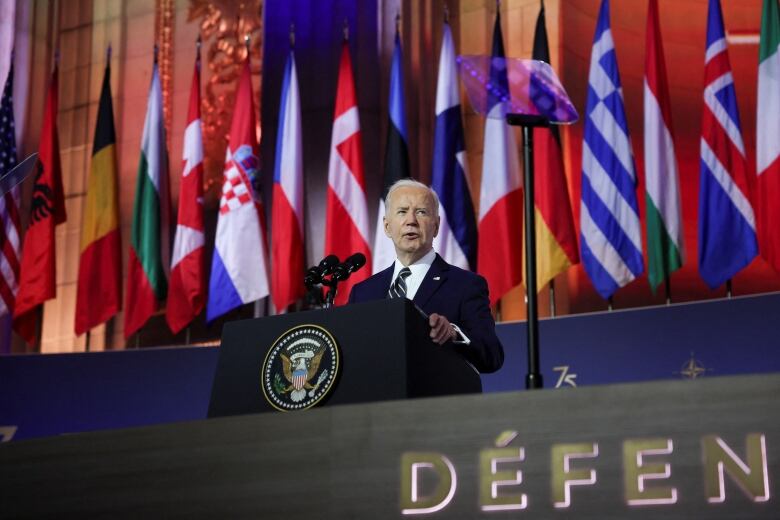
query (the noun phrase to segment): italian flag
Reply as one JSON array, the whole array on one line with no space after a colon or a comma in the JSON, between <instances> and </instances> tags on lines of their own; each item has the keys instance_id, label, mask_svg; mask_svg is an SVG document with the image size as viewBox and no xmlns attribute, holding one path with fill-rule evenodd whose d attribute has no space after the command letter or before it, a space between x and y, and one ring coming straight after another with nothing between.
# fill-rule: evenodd
<instances>
[{"instance_id":1,"label":"italian flag","mask_svg":"<svg viewBox=\"0 0 780 520\"><path fill-rule=\"evenodd\" d=\"M646 36L646 53L644 95L644 149L646 194L648 261L648 279L653 290L683 264L682 226L678 171L674 148L671 113L663 49L660 31L657 0L649 0Z\"/></svg>"},{"instance_id":2,"label":"italian flag","mask_svg":"<svg viewBox=\"0 0 780 520\"><path fill-rule=\"evenodd\" d=\"M159 302L165 299L167 291L165 266L169 266L169 213L170 209L168 179L168 167L162 105L162 95L157 65L154 64L143 134L133 212L126 295L124 334L126 339L143 326L159 306Z\"/></svg>"},{"instance_id":3,"label":"italian flag","mask_svg":"<svg viewBox=\"0 0 780 520\"><path fill-rule=\"evenodd\" d=\"M757 186L758 223L757 227L760 252L775 270L780 273L780 51L780 19L777 0L764 0L762 15L759 56L758 78L756 150L758 179Z\"/></svg>"}]
</instances>

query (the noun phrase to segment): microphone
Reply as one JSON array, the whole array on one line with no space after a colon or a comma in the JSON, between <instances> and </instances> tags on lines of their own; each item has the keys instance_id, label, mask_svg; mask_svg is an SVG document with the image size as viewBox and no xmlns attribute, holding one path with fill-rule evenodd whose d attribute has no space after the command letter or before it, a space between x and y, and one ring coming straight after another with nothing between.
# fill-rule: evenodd
<instances>
[{"instance_id":1,"label":"microphone","mask_svg":"<svg viewBox=\"0 0 780 520\"><path fill-rule=\"evenodd\" d=\"M335 255L332 254L327 256L316 266L311 267L307 272L304 278L304 282L306 286L310 287L316 284L322 283L323 277L332 273L335 268L339 265L339 258Z\"/></svg>"},{"instance_id":2,"label":"microphone","mask_svg":"<svg viewBox=\"0 0 780 520\"><path fill-rule=\"evenodd\" d=\"M335 268L333 272L332 278L339 281L344 281L354 272L358 270L366 264L366 257L361 253L355 253L349 257L342 263Z\"/></svg>"}]
</instances>

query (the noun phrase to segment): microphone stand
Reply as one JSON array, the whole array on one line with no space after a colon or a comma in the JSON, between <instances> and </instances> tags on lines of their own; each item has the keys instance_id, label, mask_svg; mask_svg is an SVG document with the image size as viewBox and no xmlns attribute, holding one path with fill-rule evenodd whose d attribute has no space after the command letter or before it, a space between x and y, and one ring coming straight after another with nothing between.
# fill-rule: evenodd
<instances>
[{"instance_id":1,"label":"microphone stand","mask_svg":"<svg viewBox=\"0 0 780 520\"><path fill-rule=\"evenodd\" d=\"M337 287L339 280L335 277L331 275L330 279L326 279L323 277L321 284L324 286L330 287L325 297L323 308L327 309L332 307L337 291Z\"/></svg>"}]
</instances>

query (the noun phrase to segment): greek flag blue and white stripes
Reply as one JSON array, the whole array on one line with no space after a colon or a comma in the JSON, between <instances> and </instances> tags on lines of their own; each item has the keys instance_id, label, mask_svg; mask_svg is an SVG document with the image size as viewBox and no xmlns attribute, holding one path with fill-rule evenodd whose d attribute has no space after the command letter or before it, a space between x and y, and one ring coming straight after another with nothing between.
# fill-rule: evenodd
<instances>
[{"instance_id":1,"label":"greek flag blue and white stripes","mask_svg":"<svg viewBox=\"0 0 780 520\"><path fill-rule=\"evenodd\" d=\"M455 50L449 25L445 22L443 32L438 74L435 113L436 114L432 173L432 186L440 200L440 215L441 221L439 233L434 242L434 249L449 263L465 269L476 270L477 234L476 220L466 170L466 156L464 135L461 117L460 98L455 57Z\"/></svg>"},{"instance_id":2,"label":"greek flag blue and white stripes","mask_svg":"<svg viewBox=\"0 0 780 520\"><path fill-rule=\"evenodd\" d=\"M603 0L597 24L591 56L582 157L582 193L580 218L581 238L581 254L584 267L596 289L602 297L608 298L619 288L629 283L643 272L642 242L636 192L637 182L633 154L625 114L617 61L609 21L609 0Z\"/></svg>"}]
</instances>

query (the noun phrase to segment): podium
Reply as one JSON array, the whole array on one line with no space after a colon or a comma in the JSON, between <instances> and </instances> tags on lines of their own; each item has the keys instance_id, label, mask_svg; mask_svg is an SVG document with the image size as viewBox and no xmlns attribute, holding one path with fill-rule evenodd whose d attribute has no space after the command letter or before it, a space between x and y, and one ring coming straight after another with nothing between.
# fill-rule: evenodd
<instances>
[{"instance_id":1,"label":"podium","mask_svg":"<svg viewBox=\"0 0 780 520\"><path fill-rule=\"evenodd\" d=\"M449 346L439 346L430 341L427 319L410 300L404 298L375 301L322 310L310 311L225 323L208 412L209 417L273 411L277 409L266 396L263 389L263 367L270 350L290 331L297 327L311 326L326 330L338 346L339 366L331 392L317 405L344 404L481 392L481 380L478 371Z\"/></svg>"}]
</instances>

